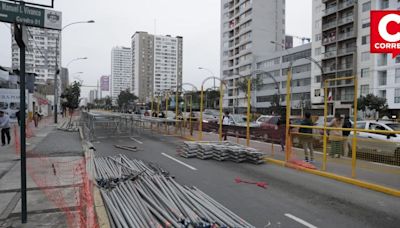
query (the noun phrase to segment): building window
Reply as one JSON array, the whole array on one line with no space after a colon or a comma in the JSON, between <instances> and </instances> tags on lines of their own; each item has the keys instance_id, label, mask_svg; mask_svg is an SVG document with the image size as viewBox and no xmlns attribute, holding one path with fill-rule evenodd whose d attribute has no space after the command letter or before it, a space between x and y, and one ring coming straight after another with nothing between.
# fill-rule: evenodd
<instances>
[{"instance_id":1,"label":"building window","mask_svg":"<svg viewBox=\"0 0 400 228\"><path fill-rule=\"evenodd\" d=\"M321 47L317 47L319 48L315 48L314 53L314 54L318 56L319 55L321 54Z\"/></svg>"},{"instance_id":2,"label":"building window","mask_svg":"<svg viewBox=\"0 0 400 228\"><path fill-rule=\"evenodd\" d=\"M362 12L365 12L370 10L371 8L371 2L369 1L367 2L362 4Z\"/></svg>"},{"instance_id":3,"label":"building window","mask_svg":"<svg viewBox=\"0 0 400 228\"><path fill-rule=\"evenodd\" d=\"M381 9L387 9L389 6L389 0L382 0L380 6Z\"/></svg>"},{"instance_id":4,"label":"building window","mask_svg":"<svg viewBox=\"0 0 400 228\"><path fill-rule=\"evenodd\" d=\"M365 68L361 69L361 78L365 78L369 77L369 68Z\"/></svg>"},{"instance_id":5,"label":"building window","mask_svg":"<svg viewBox=\"0 0 400 228\"><path fill-rule=\"evenodd\" d=\"M396 90L395 88L394 102L395 103L400 103L400 90L398 87Z\"/></svg>"},{"instance_id":6,"label":"building window","mask_svg":"<svg viewBox=\"0 0 400 228\"><path fill-rule=\"evenodd\" d=\"M380 90L379 89L378 96L382 98L386 98L386 90Z\"/></svg>"},{"instance_id":7,"label":"building window","mask_svg":"<svg viewBox=\"0 0 400 228\"><path fill-rule=\"evenodd\" d=\"M369 28L370 26L370 19L369 18L367 19L363 19L362 22L362 28Z\"/></svg>"},{"instance_id":8,"label":"building window","mask_svg":"<svg viewBox=\"0 0 400 228\"><path fill-rule=\"evenodd\" d=\"M378 66L386 66L387 64L387 54L379 54L378 57Z\"/></svg>"},{"instance_id":9,"label":"building window","mask_svg":"<svg viewBox=\"0 0 400 228\"><path fill-rule=\"evenodd\" d=\"M314 93L314 97L320 97L321 95L321 90L319 89L315 89Z\"/></svg>"},{"instance_id":10,"label":"building window","mask_svg":"<svg viewBox=\"0 0 400 228\"><path fill-rule=\"evenodd\" d=\"M396 68L395 73L395 83L400 83L400 68Z\"/></svg>"},{"instance_id":11,"label":"building window","mask_svg":"<svg viewBox=\"0 0 400 228\"><path fill-rule=\"evenodd\" d=\"M400 63L400 56L397 56L395 60L395 63Z\"/></svg>"},{"instance_id":12,"label":"building window","mask_svg":"<svg viewBox=\"0 0 400 228\"><path fill-rule=\"evenodd\" d=\"M320 83L321 81L321 76L319 75L317 76L315 76L315 83Z\"/></svg>"},{"instance_id":13,"label":"building window","mask_svg":"<svg viewBox=\"0 0 400 228\"><path fill-rule=\"evenodd\" d=\"M379 86L383 86L387 85L387 72L385 71L378 71L378 84Z\"/></svg>"},{"instance_id":14,"label":"building window","mask_svg":"<svg viewBox=\"0 0 400 228\"><path fill-rule=\"evenodd\" d=\"M367 96L365 95L369 94L369 85L361 85L360 90L361 90L361 94L359 95L363 96Z\"/></svg>"},{"instance_id":15,"label":"building window","mask_svg":"<svg viewBox=\"0 0 400 228\"><path fill-rule=\"evenodd\" d=\"M370 36L368 35L364 36L362 36L362 45L369 44L370 42Z\"/></svg>"},{"instance_id":16,"label":"building window","mask_svg":"<svg viewBox=\"0 0 400 228\"><path fill-rule=\"evenodd\" d=\"M362 52L361 55L361 61L366 61L370 60L370 52Z\"/></svg>"}]
</instances>

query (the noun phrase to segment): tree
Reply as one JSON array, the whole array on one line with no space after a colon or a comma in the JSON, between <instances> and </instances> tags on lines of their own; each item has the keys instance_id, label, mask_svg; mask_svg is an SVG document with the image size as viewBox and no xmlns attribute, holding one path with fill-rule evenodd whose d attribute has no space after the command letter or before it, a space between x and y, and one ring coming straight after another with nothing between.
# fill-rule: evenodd
<instances>
[{"instance_id":1,"label":"tree","mask_svg":"<svg viewBox=\"0 0 400 228\"><path fill-rule=\"evenodd\" d=\"M236 83L236 84L240 91L244 92L246 95L247 98L248 84L248 80L247 78L243 78ZM263 83L263 82L260 76L255 77L257 78L252 78L251 81L251 91L253 91L259 88Z\"/></svg>"},{"instance_id":2,"label":"tree","mask_svg":"<svg viewBox=\"0 0 400 228\"><path fill-rule=\"evenodd\" d=\"M80 95L81 89L80 91L81 84L78 82L74 81L71 86L70 84L61 95L62 100L63 98L62 106L69 109L70 117L70 123L71 123L74 110L78 108L79 107L80 99Z\"/></svg>"},{"instance_id":3,"label":"tree","mask_svg":"<svg viewBox=\"0 0 400 228\"><path fill-rule=\"evenodd\" d=\"M110 96L106 96L104 99L104 101L106 108L111 108L112 106L112 100Z\"/></svg>"},{"instance_id":4,"label":"tree","mask_svg":"<svg viewBox=\"0 0 400 228\"><path fill-rule=\"evenodd\" d=\"M373 94L369 94L364 97L365 96L362 96L357 100L358 104L358 110L361 110L365 112L367 110L376 111L382 113L386 112L388 108L387 102L386 98L382 98L377 96Z\"/></svg>"},{"instance_id":5,"label":"tree","mask_svg":"<svg viewBox=\"0 0 400 228\"><path fill-rule=\"evenodd\" d=\"M120 109L127 109L128 106L136 100L138 99L138 97L132 93L131 93L129 89L124 90L126 91L121 91L117 99L117 103Z\"/></svg>"}]
</instances>

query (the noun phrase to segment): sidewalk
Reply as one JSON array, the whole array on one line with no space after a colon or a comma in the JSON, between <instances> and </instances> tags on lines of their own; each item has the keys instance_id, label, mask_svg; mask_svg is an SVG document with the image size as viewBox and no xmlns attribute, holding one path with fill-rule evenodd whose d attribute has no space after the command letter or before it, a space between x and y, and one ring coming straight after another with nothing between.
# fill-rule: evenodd
<instances>
[{"instance_id":1,"label":"sidewalk","mask_svg":"<svg viewBox=\"0 0 400 228\"><path fill-rule=\"evenodd\" d=\"M52 119L48 118L41 121L38 128L32 128L32 137L27 139L27 192L28 224L21 225L20 184L20 168L19 151L16 151L18 143L13 134L11 145L0 148L0 227L73 227L72 224L78 224L80 218L79 203L79 194L82 177L77 167L81 167L83 163L83 151L80 138L78 132L68 132L58 131L56 125L52 123Z\"/></svg>"},{"instance_id":2,"label":"sidewalk","mask_svg":"<svg viewBox=\"0 0 400 228\"><path fill-rule=\"evenodd\" d=\"M356 179L400 190L400 166L389 165L373 162L357 159L356 168ZM340 158L330 158L328 155L327 162L327 167L326 171L335 174L347 177L351 177L351 158L342 157ZM282 152L280 144L273 144L254 140L250 140L250 146L266 153L267 157L283 161L285 158L285 152ZM292 151L291 158L295 160L304 160L304 154L303 149L292 147ZM218 134L209 132L203 132L203 141L218 141L219 138ZM318 170L322 170L322 153L317 151L315 153L315 165ZM246 139L244 138L228 137L228 141L246 146ZM189 131L185 130L185 138L189 139L198 140L199 138L199 131L194 131L192 136L189 135Z\"/></svg>"}]
</instances>

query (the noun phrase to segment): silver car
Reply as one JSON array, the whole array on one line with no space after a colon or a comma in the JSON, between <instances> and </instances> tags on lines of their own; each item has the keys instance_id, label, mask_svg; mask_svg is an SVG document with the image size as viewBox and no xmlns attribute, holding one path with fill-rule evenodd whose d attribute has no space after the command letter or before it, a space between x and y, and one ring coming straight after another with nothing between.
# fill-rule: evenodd
<instances>
[{"instance_id":1,"label":"silver car","mask_svg":"<svg viewBox=\"0 0 400 228\"><path fill-rule=\"evenodd\" d=\"M400 131L400 123L398 123L387 121L358 121L357 124L357 129L374 130L387 131L388 133L381 133L359 132L357 134L357 152L360 152L375 155L389 157L393 158L396 162L400 163L400 134L390 133L394 131ZM351 151L352 145L352 140L353 132L350 133L347 144L349 151Z\"/></svg>"}]
</instances>

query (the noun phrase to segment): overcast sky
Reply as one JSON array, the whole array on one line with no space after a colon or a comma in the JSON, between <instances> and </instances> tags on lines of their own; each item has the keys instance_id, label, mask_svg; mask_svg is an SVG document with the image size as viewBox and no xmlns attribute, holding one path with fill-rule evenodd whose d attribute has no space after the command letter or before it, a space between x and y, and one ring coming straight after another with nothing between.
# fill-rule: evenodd
<instances>
[{"instance_id":1,"label":"overcast sky","mask_svg":"<svg viewBox=\"0 0 400 228\"><path fill-rule=\"evenodd\" d=\"M69 27L62 33L62 60L63 66L72 59L79 57L88 57L88 60L76 62L70 65L70 81L75 72L84 72L81 77L86 85L95 85L100 76L110 74L111 62L110 55L112 46L125 46L130 47L130 38L137 31L146 31L162 35L183 36L184 47L183 66L183 81L199 85L204 78L210 75L206 71L197 70L199 66L208 68L218 75L220 67L219 63L220 49L220 0L92 0L55 0L55 10L63 11L63 25L73 22L92 19L97 22L93 24L80 24ZM286 28L287 34L300 36L311 37L311 0L286 0ZM11 66L11 40L9 28L0 22L0 66ZM88 89L84 89L82 95L86 96ZM40 0L44 2L51 0Z\"/></svg>"}]
</instances>

